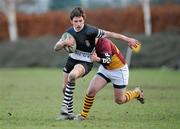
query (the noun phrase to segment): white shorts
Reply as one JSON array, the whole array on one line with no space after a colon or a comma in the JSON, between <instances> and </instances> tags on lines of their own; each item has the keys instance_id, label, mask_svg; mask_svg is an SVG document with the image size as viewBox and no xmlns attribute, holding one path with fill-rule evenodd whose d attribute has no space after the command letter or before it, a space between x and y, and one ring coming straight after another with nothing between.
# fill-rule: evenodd
<instances>
[{"instance_id":1,"label":"white shorts","mask_svg":"<svg viewBox=\"0 0 180 129\"><path fill-rule=\"evenodd\" d=\"M108 81L108 80L112 82L114 86L115 85L120 86L124 86L128 85L129 75L129 70L127 64L125 64L125 66L119 69L113 70L109 70L105 69L102 65L100 65L97 73L98 74L100 75ZM121 88L125 88L123 87L118 87Z\"/></svg>"}]
</instances>

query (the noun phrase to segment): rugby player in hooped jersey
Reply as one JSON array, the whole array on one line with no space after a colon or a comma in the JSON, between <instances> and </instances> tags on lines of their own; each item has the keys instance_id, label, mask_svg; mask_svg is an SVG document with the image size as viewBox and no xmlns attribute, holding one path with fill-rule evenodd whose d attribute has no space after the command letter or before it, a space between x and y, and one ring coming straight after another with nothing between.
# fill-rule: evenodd
<instances>
[{"instance_id":1,"label":"rugby player in hooped jersey","mask_svg":"<svg viewBox=\"0 0 180 129\"><path fill-rule=\"evenodd\" d=\"M64 93L64 97L60 110L60 114L58 118L57 119L59 120L72 119L74 118L73 111L73 95L75 87L75 81L76 79L84 76L89 73L93 66L92 59L91 61L90 56L94 49L96 40L97 39L104 37L109 37L118 39L127 42L130 47L136 47L137 40L133 38L130 38L120 34L103 30L87 24L85 24L85 13L82 8L78 7L72 10L70 14L70 21L72 25L72 27L68 28L65 32L69 33L75 38L76 42L76 50L74 53L70 53L67 61L65 66L63 70L64 72L64 84L63 89ZM58 51L64 48L64 47L72 44L72 42L67 40L63 41L64 40L59 40L54 47L54 51Z\"/></svg>"},{"instance_id":2,"label":"rugby player in hooped jersey","mask_svg":"<svg viewBox=\"0 0 180 129\"><path fill-rule=\"evenodd\" d=\"M108 82L112 82L114 89L114 95L115 101L117 104L121 104L126 103L133 99L139 100L143 105L144 101L144 97L143 90L138 87L137 87L133 90L126 91L126 86L128 85L129 73L128 66L124 58L119 50L116 46L112 41L106 38L100 38L97 43L95 47L96 52L93 52L91 56L91 60L94 62L98 62L102 65L100 65L97 73L93 78L90 83L84 100L84 104L83 109L81 113L74 118L78 120L83 120L87 119L89 112L89 111L93 104L96 93L105 87Z\"/></svg>"}]
</instances>

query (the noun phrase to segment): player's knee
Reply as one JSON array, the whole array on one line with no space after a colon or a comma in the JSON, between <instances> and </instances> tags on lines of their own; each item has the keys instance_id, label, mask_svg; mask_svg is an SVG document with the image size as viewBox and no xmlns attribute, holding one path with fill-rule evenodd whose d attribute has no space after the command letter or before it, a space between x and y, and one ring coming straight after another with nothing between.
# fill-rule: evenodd
<instances>
[{"instance_id":1,"label":"player's knee","mask_svg":"<svg viewBox=\"0 0 180 129\"><path fill-rule=\"evenodd\" d=\"M115 98L115 103L120 104L122 104L126 101L122 98Z\"/></svg>"},{"instance_id":2,"label":"player's knee","mask_svg":"<svg viewBox=\"0 0 180 129\"><path fill-rule=\"evenodd\" d=\"M87 95L90 96L95 96L97 94L94 92L88 92Z\"/></svg>"},{"instance_id":3,"label":"player's knee","mask_svg":"<svg viewBox=\"0 0 180 129\"><path fill-rule=\"evenodd\" d=\"M95 96L96 94L96 90L91 90L87 92L87 95L90 96Z\"/></svg>"},{"instance_id":4,"label":"player's knee","mask_svg":"<svg viewBox=\"0 0 180 129\"><path fill-rule=\"evenodd\" d=\"M68 80L72 82L73 81L75 81L76 77L77 76L73 73L70 73L68 77Z\"/></svg>"}]
</instances>

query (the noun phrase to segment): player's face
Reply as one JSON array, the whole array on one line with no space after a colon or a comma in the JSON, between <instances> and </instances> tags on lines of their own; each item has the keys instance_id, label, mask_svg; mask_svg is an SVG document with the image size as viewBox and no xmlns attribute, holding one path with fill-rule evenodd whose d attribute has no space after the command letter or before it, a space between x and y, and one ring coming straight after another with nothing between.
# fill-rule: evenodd
<instances>
[{"instance_id":1,"label":"player's face","mask_svg":"<svg viewBox=\"0 0 180 129\"><path fill-rule=\"evenodd\" d=\"M81 31L84 26L84 19L81 15L81 17L74 17L71 21L71 22L73 26L77 32Z\"/></svg>"}]
</instances>

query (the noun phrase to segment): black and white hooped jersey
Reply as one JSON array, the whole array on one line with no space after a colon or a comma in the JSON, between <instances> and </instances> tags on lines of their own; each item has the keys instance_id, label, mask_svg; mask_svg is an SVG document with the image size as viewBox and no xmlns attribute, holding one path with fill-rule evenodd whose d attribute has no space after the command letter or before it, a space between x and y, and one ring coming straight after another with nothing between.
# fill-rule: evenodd
<instances>
[{"instance_id":1,"label":"black and white hooped jersey","mask_svg":"<svg viewBox=\"0 0 180 129\"><path fill-rule=\"evenodd\" d=\"M75 31L73 27L70 27L66 32L70 33L75 39L76 41L76 51L73 53L69 54L70 57L74 59L88 62L91 62L90 57L90 55L93 50L95 46L95 40L96 38L100 38L103 37L104 33L103 30L97 28L93 26L91 26L87 24L85 24L82 30L78 32Z\"/></svg>"}]
</instances>

